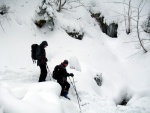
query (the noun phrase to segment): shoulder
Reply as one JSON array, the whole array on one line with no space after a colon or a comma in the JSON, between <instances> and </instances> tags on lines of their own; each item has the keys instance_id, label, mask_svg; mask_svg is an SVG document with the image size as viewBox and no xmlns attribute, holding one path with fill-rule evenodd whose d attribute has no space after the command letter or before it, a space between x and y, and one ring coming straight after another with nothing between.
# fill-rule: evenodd
<instances>
[{"instance_id":1,"label":"shoulder","mask_svg":"<svg viewBox=\"0 0 150 113\"><path fill-rule=\"evenodd\" d=\"M56 65L55 68L59 68L59 65Z\"/></svg>"},{"instance_id":2,"label":"shoulder","mask_svg":"<svg viewBox=\"0 0 150 113\"><path fill-rule=\"evenodd\" d=\"M61 64L57 66L59 67L59 68L63 70L65 70L65 67Z\"/></svg>"},{"instance_id":3,"label":"shoulder","mask_svg":"<svg viewBox=\"0 0 150 113\"><path fill-rule=\"evenodd\" d=\"M61 66L60 65L56 65L55 68L56 69L61 68Z\"/></svg>"}]
</instances>

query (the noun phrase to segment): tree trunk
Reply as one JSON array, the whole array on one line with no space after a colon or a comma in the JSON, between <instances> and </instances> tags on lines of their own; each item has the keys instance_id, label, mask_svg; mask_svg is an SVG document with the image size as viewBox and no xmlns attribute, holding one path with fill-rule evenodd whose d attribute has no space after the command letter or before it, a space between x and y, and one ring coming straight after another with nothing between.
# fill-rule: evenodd
<instances>
[{"instance_id":1,"label":"tree trunk","mask_svg":"<svg viewBox=\"0 0 150 113\"><path fill-rule=\"evenodd\" d=\"M62 11L61 10L61 0L59 0L59 5L58 12Z\"/></svg>"},{"instance_id":2,"label":"tree trunk","mask_svg":"<svg viewBox=\"0 0 150 113\"><path fill-rule=\"evenodd\" d=\"M128 6L129 4L128 9L128 23L126 32L128 35L131 31L131 0L129 0L129 2Z\"/></svg>"},{"instance_id":3,"label":"tree trunk","mask_svg":"<svg viewBox=\"0 0 150 113\"><path fill-rule=\"evenodd\" d=\"M140 44L146 54L147 51L144 47L140 38L139 23L139 18L140 14L139 16L140 12L139 9L140 11L140 7L138 7L138 11L137 22L137 33Z\"/></svg>"}]
</instances>

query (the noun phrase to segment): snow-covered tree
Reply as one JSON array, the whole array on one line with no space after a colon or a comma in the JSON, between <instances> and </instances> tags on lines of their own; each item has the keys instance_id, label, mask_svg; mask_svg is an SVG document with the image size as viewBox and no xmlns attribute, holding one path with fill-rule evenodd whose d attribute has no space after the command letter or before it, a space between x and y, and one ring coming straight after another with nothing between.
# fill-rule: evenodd
<instances>
[{"instance_id":1,"label":"snow-covered tree","mask_svg":"<svg viewBox=\"0 0 150 113\"><path fill-rule=\"evenodd\" d=\"M147 33L150 34L150 10L149 13L147 17L147 20L144 21L142 25L143 30Z\"/></svg>"}]
</instances>

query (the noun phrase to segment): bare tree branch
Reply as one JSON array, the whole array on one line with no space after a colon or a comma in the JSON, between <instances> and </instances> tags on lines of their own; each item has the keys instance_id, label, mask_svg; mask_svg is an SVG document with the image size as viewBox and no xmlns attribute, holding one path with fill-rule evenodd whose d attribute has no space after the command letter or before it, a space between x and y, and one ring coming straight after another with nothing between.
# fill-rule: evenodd
<instances>
[{"instance_id":1,"label":"bare tree branch","mask_svg":"<svg viewBox=\"0 0 150 113\"><path fill-rule=\"evenodd\" d=\"M123 4L129 6L129 4L124 2L125 0L122 2L114 2L116 1L112 2L104 2L106 3L110 3ZM131 6L131 8L137 8L132 6Z\"/></svg>"},{"instance_id":2,"label":"bare tree branch","mask_svg":"<svg viewBox=\"0 0 150 113\"><path fill-rule=\"evenodd\" d=\"M139 26L139 22L140 16L139 18L140 12L140 7L142 3L141 3L138 8L138 12L137 21L137 33L140 44L146 54L147 50L143 47L145 46L143 45L140 37ZM142 0L142 1L143 1L144 0Z\"/></svg>"},{"instance_id":3,"label":"bare tree branch","mask_svg":"<svg viewBox=\"0 0 150 113\"><path fill-rule=\"evenodd\" d=\"M61 8L62 7L66 4L67 0L65 0L63 4L62 2Z\"/></svg>"},{"instance_id":4,"label":"bare tree branch","mask_svg":"<svg viewBox=\"0 0 150 113\"><path fill-rule=\"evenodd\" d=\"M3 29L4 33L5 33L4 29L1 23L1 20L0 22L1 28Z\"/></svg>"},{"instance_id":5,"label":"bare tree branch","mask_svg":"<svg viewBox=\"0 0 150 113\"><path fill-rule=\"evenodd\" d=\"M128 57L127 58L127 59L134 56L139 53L143 51L142 49L141 51L139 51L133 54Z\"/></svg>"},{"instance_id":6,"label":"bare tree branch","mask_svg":"<svg viewBox=\"0 0 150 113\"><path fill-rule=\"evenodd\" d=\"M141 41L147 40L150 41L150 39L142 39Z\"/></svg>"},{"instance_id":7,"label":"bare tree branch","mask_svg":"<svg viewBox=\"0 0 150 113\"><path fill-rule=\"evenodd\" d=\"M81 0L76 0L84 7L85 7L86 10L88 11L88 10L85 5L81 2L79 1Z\"/></svg>"},{"instance_id":8,"label":"bare tree branch","mask_svg":"<svg viewBox=\"0 0 150 113\"><path fill-rule=\"evenodd\" d=\"M145 4L144 2L142 9L141 7L140 13L142 11L147 1L148 0L145 0ZM143 2L143 1L144 0L140 1Z\"/></svg>"},{"instance_id":9,"label":"bare tree branch","mask_svg":"<svg viewBox=\"0 0 150 113\"><path fill-rule=\"evenodd\" d=\"M140 42L138 41L131 41L129 42L123 42L125 43L129 43L136 42Z\"/></svg>"}]
</instances>

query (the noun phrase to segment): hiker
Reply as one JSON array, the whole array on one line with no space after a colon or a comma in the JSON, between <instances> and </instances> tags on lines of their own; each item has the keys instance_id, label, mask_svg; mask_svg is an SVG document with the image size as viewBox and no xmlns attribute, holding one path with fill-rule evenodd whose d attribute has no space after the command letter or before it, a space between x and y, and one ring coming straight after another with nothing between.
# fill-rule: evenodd
<instances>
[{"instance_id":1,"label":"hiker","mask_svg":"<svg viewBox=\"0 0 150 113\"><path fill-rule=\"evenodd\" d=\"M68 60L64 60L60 65L58 65L54 68L53 75L54 76L58 76L56 77L55 78L59 84L60 84L62 89L61 90L61 94L60 95L65 97L69 99L68 97L67 97L70 86L70 85L67 81L67 77L70 76L74 77L72 76L74 76L73 73L68 73L66 70L66 68L68 64Z\"/></svg>"},{"instance_id":2,"label":"hiker","mask_svg":"<svg viewBox=\"0 0 150 113\"><path fill-rule=\"evenodd\" d=\"M46 70L47 63L46 62L48 61L46 57L45 47L49 45L48 44L47 41L44 41L38 46L36 56L37 60L37 64L40 68L41 74L40 72L39 82L41 82L45 81L47 74L47 68Z\"/></svg>"}]
</instances>

